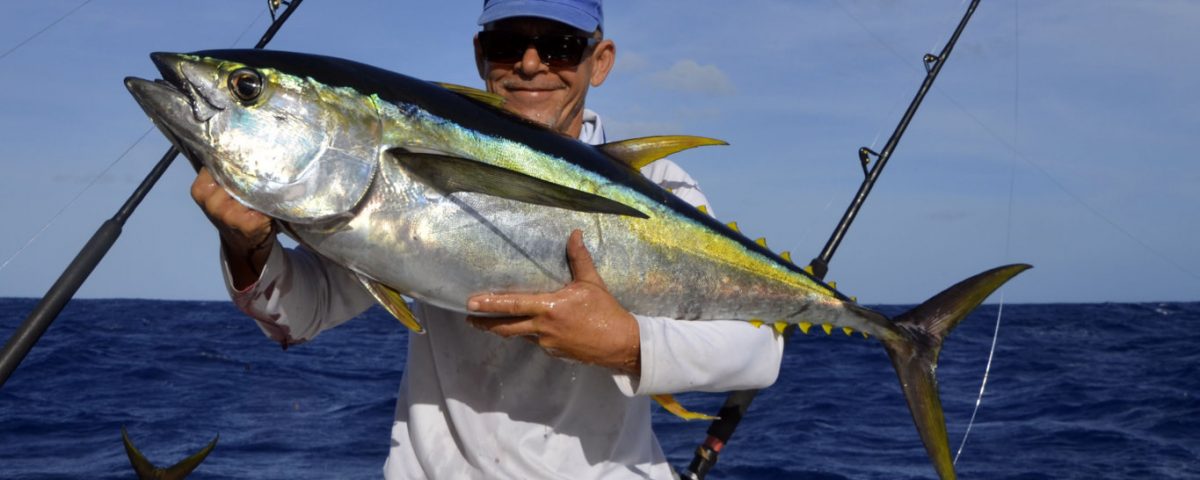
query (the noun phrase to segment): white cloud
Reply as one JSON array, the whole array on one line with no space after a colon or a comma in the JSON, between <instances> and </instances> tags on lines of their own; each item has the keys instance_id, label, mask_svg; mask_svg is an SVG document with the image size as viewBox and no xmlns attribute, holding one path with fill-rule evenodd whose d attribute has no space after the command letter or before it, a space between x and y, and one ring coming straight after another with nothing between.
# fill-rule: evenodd
<instances>
[{"instance_id":1,"label":"white cloud","mask_svg":"<svg viewBox=\"0 0 1200 480\"><path fill-rule=\"evenodd\" d=\"M614 71L621 73L629 73L642 71L646 69L650 63L646 57L636 52L630 51L620 51L617 56Z\"/></svg>"},{"instance_id":2,"label":"white cloud","mask_svg":"<svg viewBox=\"0 0 1200 480\"><path fill-rule=\"evenodd\" d=\"M651 84L660 88L685 92L723 95L734 93L734 87L727 75L714 65L701 65L693 60L687 59L678 61L668 69L651 74L646 78Z\"/></svg>"}]
</instances>

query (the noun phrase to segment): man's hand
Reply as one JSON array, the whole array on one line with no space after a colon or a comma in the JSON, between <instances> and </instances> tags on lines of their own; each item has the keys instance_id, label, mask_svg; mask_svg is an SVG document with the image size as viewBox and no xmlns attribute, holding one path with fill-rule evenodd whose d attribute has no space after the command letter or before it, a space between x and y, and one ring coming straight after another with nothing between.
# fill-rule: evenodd
<instances>
[{"instance_id":1,"label":"man's hand","mask_svg":"<svg viewBox=\"0 0 1200 480\"><path fill-rule=\"evenodd\" d=\"M468 301L468 310L475 312L504 314L506 318L468 316L468 321L477 327L505 337L524 336L535 342L551 355L606 367L634 375L640 375L640 338L637 320L608 292L602 279L596 270L591 256L584 244L581 230L574 230L568 239L567 254L573 280L563 288L553 293L535 294L489 294L472 296Z\"/></svg>"},{"instance_id":2,"label":"man's hand","mask_svg":"<svg viewBox=\"0 0 1200 480\"><path fill-rule=\"evenodd\" d=\"M205 166L200 169L191 189L192 197L218 231L225 251L235 288L241 290L256 282L269 255L275 235L271 219L259 212L249 209L231 197L213 178Z\"/></svg>"}]
</instances>

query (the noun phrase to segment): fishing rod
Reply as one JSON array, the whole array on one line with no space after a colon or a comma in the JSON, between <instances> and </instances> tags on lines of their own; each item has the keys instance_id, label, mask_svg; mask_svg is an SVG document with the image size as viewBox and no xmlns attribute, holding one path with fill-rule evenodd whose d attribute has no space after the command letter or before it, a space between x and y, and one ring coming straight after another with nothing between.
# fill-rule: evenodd
<instances>
[{"instance_id":1,"label":"fishing rod","mask_svg":"<svg viewBox=\"0 0 1200 480\"><path fill-rule=\"evenodd\" d=\"M861 147L858 151L859 160L865 177L853 199L819 255L810 262L812 276L823 280L828 270L829 263L891 156L928 91L944 65L965 27L981 0L972 0L952 35L938 56L926 53L922 60L926 71L926 75L919 89L881 152L875 152L867 147ZM759 390L732 391L707 431L707 438L696 450L692 461L682 476L688 479L703 480L716 463L720 452L728 442Z\"/></svg>"},{"instance_id":2,"label":"fishing rod","mask_svg":"<svg viewBox=\"0 0 1200 480\"><path fill-rule=\"evenodd\" d=\"M0 354L0 389L6 381L92 272L118 238L125 223L180 152L176 147L171 146L113 217L104 222L80 251L23 322L10 337ZM255 46L255 50L264 48L300 4L302 0L283 1L279 0L267 0L273 21ZM280 6L286 7L277 18L276 13Z\"/></svg>"}]
</instances>

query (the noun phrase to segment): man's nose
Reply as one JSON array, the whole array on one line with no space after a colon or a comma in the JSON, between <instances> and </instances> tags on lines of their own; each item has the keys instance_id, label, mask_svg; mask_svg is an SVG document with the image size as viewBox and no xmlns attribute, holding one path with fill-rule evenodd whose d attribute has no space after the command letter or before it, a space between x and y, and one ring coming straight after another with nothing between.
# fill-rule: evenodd
<instances>
[{"instance_id":1,"label":"man's nose","mask_svg":"<svg viewBox=\"0 0 1200 480\"><path fill-rule=\"evenodd\" d=\"M542 63L538 51L534 45L528 45L519 63L519 68L523 73L530 74L538 72L547 67Z\"/></svg>"}]
</instances>

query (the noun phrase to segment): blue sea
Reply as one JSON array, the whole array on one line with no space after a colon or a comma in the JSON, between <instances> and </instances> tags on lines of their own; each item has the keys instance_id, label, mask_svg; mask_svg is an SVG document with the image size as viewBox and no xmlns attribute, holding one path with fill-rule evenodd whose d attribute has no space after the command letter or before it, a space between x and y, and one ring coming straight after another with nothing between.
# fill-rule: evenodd
<instances>
[{"instance_id":1,"label":"blue sea","mask_svg":"<svg viewBox=\"0 0 1200 480\"><path fill-rule=\"evenodd\" d=\"M120 300L74 300L0 391L0 479L133 479L121 442L122 425L152 462L168 465L195 451L219 433L221 442L192 479L377 479L386 454L394 399L405 361L406 330L377 308L310 343L282 351L227 302ZM962 479L1195 479L1200 471L1200 303L1005 305L987 391L957 468ZM874 340L823 334L791 337L779 381L758 397L709 478L899 479L934 478L885 353ZM958 448L976 400L996 322L997 306L983 306L948 338L938 372L953 450ZM708 423L684 422L658 410L653 421L666 455L678 468L688 465ZM0 334L6 339L36 303L34 299L0 299ZM724 395L690 394L679 397L691 409L716 412ZM894 314L903 307L879 307Z\"/></svg>"}]
</instances>

